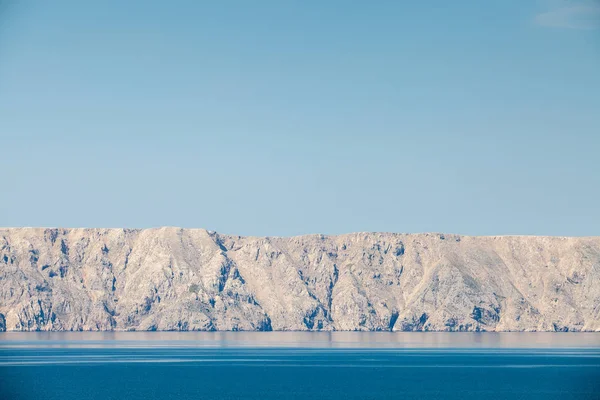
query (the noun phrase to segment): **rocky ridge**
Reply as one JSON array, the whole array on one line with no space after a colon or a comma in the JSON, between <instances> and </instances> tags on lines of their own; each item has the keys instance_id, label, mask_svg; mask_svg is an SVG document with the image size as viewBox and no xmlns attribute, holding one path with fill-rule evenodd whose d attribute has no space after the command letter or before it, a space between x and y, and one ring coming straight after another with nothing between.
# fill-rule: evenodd
<instances>
[{"instance_id":1,"label":"rocky ridge","mask_svg":"<svg viewBox=\"0 0 600 400\"><path fill-rule=\"evenodd\" d=\"M0 330L32 331L97 330L321 330L408 331L600 331L600 237L579 238L518 236L478 237L438 234L357 233L337 236L311 235L286 238L274 237L239 237L198 229L161 228L153 229L67 229L12 228L0 230Z\"/></svg>"}]
</instances>

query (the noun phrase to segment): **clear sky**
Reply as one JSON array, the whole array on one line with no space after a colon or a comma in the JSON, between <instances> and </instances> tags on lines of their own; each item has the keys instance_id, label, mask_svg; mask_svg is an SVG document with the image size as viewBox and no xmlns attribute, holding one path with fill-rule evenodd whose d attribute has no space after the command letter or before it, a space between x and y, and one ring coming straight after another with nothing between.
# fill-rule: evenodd
<instances>
[{"instance_id":1,"label":"clear sky","mask_svg":"<svg viewBox=\"0 0 600 400\"><path fill-rule=\"evenodd\" d=\"M501 234L600 235L600 3L596 1L533 0L463 1L94 1L0 1L0 226L123 227L184 226L248 235L332 234L356 231L447 232L478 235Z\"/></svg>"}]
</instances>

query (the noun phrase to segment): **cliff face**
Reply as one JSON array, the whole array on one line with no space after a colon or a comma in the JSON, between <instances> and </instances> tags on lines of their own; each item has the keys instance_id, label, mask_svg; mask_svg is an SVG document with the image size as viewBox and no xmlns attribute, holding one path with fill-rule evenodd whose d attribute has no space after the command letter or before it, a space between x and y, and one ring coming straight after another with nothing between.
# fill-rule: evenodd
<instances>
[{"instance_id":1,"label":"cliff face","mask_svg":"<svg viewBox=\"0 0 600 400\"><path fill-rule=\"evenodd\" d=\"M13 330L412 330L449 331L472 330L500 331L515 330L573 331L582 330L600 331L600 238L516 237L471 237L435 234L360 233L336 236L315 235L287 238L264 238L229 236L198 229L165 228L138 230L108 229L54 229L17 228L0 230L0 329Z\"/></svg>"}]
</instances>

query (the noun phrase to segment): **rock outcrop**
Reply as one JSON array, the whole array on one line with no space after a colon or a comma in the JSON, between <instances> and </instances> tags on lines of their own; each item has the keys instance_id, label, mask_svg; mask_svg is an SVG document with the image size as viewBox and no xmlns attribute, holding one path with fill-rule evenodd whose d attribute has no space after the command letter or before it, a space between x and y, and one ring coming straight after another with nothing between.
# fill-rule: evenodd
<instances>
[{"instance_id":1,"label":"rock outcrop","mask_svg":"<svg viewBox=\"0 0 600 400\"><path fill-rule=\"evenodd\" d=\"M600 331L600 238L531 237L521 236L481 237L435 234L358 233L336 236L313 235L285 238L229 236L200 229L163 228L138 230L122 229L62 229L15 228L0 230L0 330L299 330L510 331Z\"/></svg>"}]
</instances>

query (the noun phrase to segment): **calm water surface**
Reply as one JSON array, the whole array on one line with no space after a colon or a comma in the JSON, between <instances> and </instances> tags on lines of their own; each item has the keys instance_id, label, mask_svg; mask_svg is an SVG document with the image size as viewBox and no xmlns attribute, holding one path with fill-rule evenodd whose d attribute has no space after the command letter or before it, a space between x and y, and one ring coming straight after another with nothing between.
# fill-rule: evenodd
<instances>
[{"instance_id":1,"label":"calm water surface","mask_svg":"<svg viewBox=\"0 0 600 400\"><path fill-rule=\"evenodd\" d=\"M230 332L198 333L160 332L83 333L0 333L0 399L339 399L600 399L600 333L366 333Z\"/></svg>"}]
</instances>

